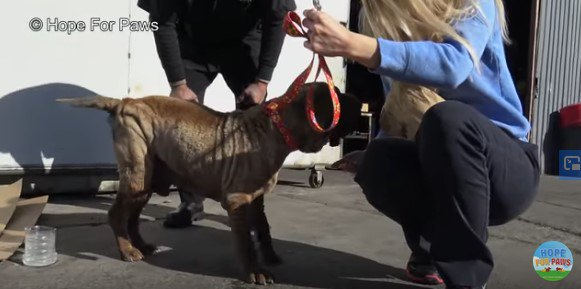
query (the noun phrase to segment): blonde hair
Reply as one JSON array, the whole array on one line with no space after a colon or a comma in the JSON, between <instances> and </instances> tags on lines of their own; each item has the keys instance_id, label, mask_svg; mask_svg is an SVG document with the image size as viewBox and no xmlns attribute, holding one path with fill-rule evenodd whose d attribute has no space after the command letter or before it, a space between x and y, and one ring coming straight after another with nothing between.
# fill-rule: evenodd
<instances>
[{"instance_id":1,"label":"blonde hair","mask_svg":"<svg viewBox=\"0 0 581 289\"><path fill-rule=\"evenodd\" d=\"M373 37L379 37L396 41L430 41L441 42L446 38L450 38L462 44L468 51L474 63L476 69L478 70L480 61L473 48L453 27L454 23L463 19L476 16L481 10L476 0L362 0L362 8L360 22L360 28L363 33ZM380 122L382 129L390 135L402 137L413 140L424 113L432 106L439 102L444 101L435 89L409 83L396 82L392 84L389 96L381 111ZM508 32L503 1L496 0L497 14L496 19L486 19L488 25L495 25L494 21L498 21L501 28L504 40L508 42Z\"/></svg>"},{"instance_id":2,"label":"blonde hair","mask_svg":"<svg viewBox=\"0 0 581 289\"><path fill-rule=\"evenodd\" d=\"M384 38L396 41L421 41L430 40L440 42L445 38L450 38L460 43L468 50L474 63L478 67L479 60L470 44L460 35L456 31L453 26L456 21L475 16L480 10L476 0L362 0L362 7L360 25L362 32L370 36ZM504 40L509 41L507 25L503 0L495 0L497 9L497 19L501 27ZM495 19L486 19L489 25L494 25Z\"/></svg>"}]
</instances>

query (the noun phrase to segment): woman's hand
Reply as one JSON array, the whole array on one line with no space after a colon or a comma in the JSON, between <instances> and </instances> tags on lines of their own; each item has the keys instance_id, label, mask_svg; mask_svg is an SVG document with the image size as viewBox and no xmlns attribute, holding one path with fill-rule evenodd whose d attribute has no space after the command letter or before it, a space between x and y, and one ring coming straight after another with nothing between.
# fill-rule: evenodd
<instances>
[{"instance_id":1,"label":"woman's hand","mask_svg":"<svg viewBox=\"0 0 581 289\"><path fill-rule=\"evenodd\" d=\"M312 9L304 11L305 18L303 21L303 25L307 30L309 40L304 43L305 47L315 52L323 55L332 57L337 56L346 57L347 53L351 46L353 35L354 34L326 13Z\"/></svg>"},{"instance_id":2,"label":"woman's hand","mask_svg":"<svg viewBox=\"0 0 581 289\"><path fill-rule=\"evenodd\" d=\"M338 56L347 58L356 61L369 68L374 69L378 67L381 61L378 44L376 39L350 31L329 15L323 12L313 9L303 11L305 17L303 24L307 30L309 40L304 43L305 47L321 55L333 57Z\"/></svg>"}]
</instances>

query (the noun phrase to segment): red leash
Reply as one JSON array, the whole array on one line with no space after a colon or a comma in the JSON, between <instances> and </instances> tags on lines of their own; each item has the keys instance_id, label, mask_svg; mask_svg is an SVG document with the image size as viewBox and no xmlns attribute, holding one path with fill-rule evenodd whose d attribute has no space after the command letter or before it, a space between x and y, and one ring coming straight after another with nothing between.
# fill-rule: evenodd
<instances>
[{"instance_id":1,"label":"red leash","mask_svg":"<svg viewBox=\"0 0 581 289\"><path fill-rule=\"evenodd\" d=\"M279 113L281 110L297 98L301 89L304 85L311 72L314 63L315 53L314 53L309 65L294 81L287 92L277 99L267 103L265 108L269 116L278 128L285 140L288 146L293 150L298 149L296 141L292 137L289 130L285 126ZM306 111L310 125L316 132L321 133L327 132L335 128L338 123L340 116L340 105L337 93L336 93L332 75L323 55L318 55L319 65L315 78L315 82L322 70L324 74L330 91L333 108L333 117L331 125L325 129L321 127L316 118L314 106L314 86L309 90L306 100ZM300 16L296 13L291 11L287 13L284 22L283 27L288 35L292 37L299 37L308 38L307 34L302 25Z\"/></svg>"}]
</instances>

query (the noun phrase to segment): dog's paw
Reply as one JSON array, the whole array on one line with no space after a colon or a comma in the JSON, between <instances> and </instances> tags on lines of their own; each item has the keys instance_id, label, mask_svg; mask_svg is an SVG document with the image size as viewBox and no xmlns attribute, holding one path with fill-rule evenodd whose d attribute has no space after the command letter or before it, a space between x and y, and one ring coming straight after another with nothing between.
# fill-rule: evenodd
<instances>
[{"instance_id":1,"label":"dog's paw","mask_svg":"<svg viewBox=\"0 0 581 289\"><path fill-rule=\"evenodd\" d=\"M158 252L159 250L160 249L156 246L151 244L144 243L135 247L145 256L152 255Z\"/></svg>"},{"instance_id":2,"label":"dog's paw","mask_svg":"<svg viewBox=\"0 0 581 289\"><path fill-rule=\"evenodd\" d=\"M271 266L277 266L282 264L283 262L282 258L274 251L272 250L268 250L264 252L263 253L263 261L266 265Z\"/></svg>"},{"instance_id":3,"label":"dog's paw","mask_svg":"<svg viewBox=\"0 0 581 289\"><path fill-rule=\"evenodd\" d=\"M144 256L140 250L134 247L127 247L129 248L122 249L121 252L121 256L122 260L129 262L135 262L143 260Z\"/></svg>"},{"instance_id":4,"label":"dog's paw","mask_svg":"<svg viewBox=\"0 0 581 289\"><path fill-rule=\"evenodd\" d=\"M246 278L245 282L252 284L265 285L274 283L274 281L272 273L262 269L258 270L253 271L255 272L250 272L246 273Z\"/></svg>"}]
</instances>

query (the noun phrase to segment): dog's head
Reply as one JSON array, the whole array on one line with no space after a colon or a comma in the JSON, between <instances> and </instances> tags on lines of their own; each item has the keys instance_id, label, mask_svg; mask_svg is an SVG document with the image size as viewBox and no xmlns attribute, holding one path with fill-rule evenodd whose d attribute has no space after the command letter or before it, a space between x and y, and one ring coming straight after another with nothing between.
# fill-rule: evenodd
<instances>
[{"instance_id":1,"label":"dog's head","mask_svg":"<svg viewBox=\"0 0 581 289\"><path fill-rule=\"evenodd\" d=\"M319 152L327 142L332 146L339 146L341 137L344 137L355 130L360 118L362 104L355 96L341 93L338 88L334 88L339 97L341 112L339 121L336 127L329 132L321 133L314 131L310 125L305 109L306 97L312 87L313 89L314 109L317 120L323 128L329 127L332 121L333 113L333 108L328 85L324 83L317 82L305 84L301 90L298 97L283 113L284 123L289 129L298 146L299 151L306 153L312 153Z\"/></svg>"}]
</instances>

